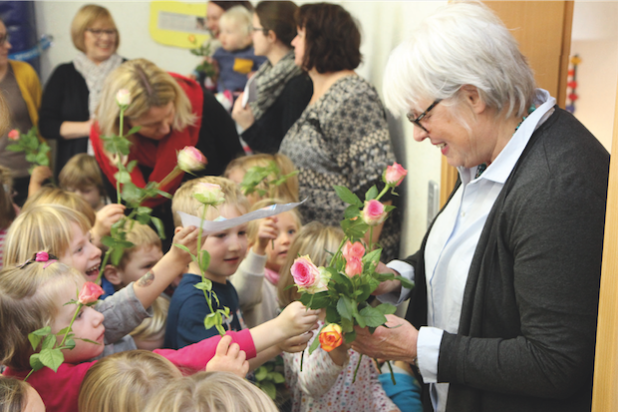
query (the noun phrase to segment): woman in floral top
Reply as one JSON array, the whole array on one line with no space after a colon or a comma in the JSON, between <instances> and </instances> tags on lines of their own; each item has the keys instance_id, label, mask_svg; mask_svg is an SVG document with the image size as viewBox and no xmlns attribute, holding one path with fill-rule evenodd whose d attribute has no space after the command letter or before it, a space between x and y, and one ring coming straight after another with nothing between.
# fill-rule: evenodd
<instances>
[{"instance_id":1,"label":"woman in floral top","mask_svg":"<svg viewBox=\"0 0 618 412\"><path fill-rule=\"evenodd\" d=\"M299 170L300 199L309 198L300 208L304 221L317 220L325 224L336 225L343 219L346 206L335 193L333 185L346 186L363 200L368 189L375 184L380 191L382 187L381 175L384 168L396 160L391 147L385 111L376 89L353 71L361 63L360 44L360 32L353 18L340 6L326 3L302 5L297 12L298 35L292 43L295 47L295 63L307 71L313 82L313 95L308 106L283 139L280 151L291 159ZM381 230L374 230L374 240L378 240L383 249L383 260L398 257L401 220L400 212L396 208ZM383 198L385 202L396 202L394 198Z\"/></svg>"}]
</instances>

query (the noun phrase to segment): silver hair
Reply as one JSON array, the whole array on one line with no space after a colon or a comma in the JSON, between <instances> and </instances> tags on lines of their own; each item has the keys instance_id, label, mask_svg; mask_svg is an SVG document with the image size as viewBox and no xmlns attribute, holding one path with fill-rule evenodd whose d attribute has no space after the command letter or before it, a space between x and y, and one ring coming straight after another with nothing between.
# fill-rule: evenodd
<instances>
[{"instance_id":1,"label":"silver hair","mask_svg":"<svg viewBox=\"0 0 618 412\"><path fill-rule=\"evenodd\" d=\"M463 85L475 86L484 102L499 113L507 106L506 118L514 114L519 117L525 114L534 97L535 83L533 73L526 60L519 50L517 43L499 18L488 8L480 3L454 2L443 7L426 19L410 38L399 45L390 55L384 75L383 88L387 108L396 115L410 110L423 111L427 107L420 107L420 103L455 97Z\"/></svg>"}]
</instances>

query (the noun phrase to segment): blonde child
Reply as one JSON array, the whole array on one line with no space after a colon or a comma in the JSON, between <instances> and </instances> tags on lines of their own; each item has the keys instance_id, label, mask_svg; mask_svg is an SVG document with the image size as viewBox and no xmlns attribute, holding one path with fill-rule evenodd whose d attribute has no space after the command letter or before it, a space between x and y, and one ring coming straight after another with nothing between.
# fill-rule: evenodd
<instances>
[{"instance_id":1,"label":"blonde child","mask_svg":"<svg viewBox=\"0 0 618 412\"><path fill-rule=\"evenodd\" d=\"M235 182L239 185L241 184L245 175L249 169L256 166L263 167L268 166L270 162L274 162L280 170L281 175L286 175L296 170L294 165L288 157L282 154L258 154L240 157L229 163L224 173L225 177ZM270 189L272 192L262 196L255 192L247 196L251 204L268 197L279 199L287 203L299 201L299 187L298 178L296 175L287 179L285 183ZM278 176L270 175L267 180L274 180ZM257 188L266 189L263 184Z\"/></svg>"},{"instance_id":2,"label":"blonde child","mask_svg":"<svg viewBox=\"0 0 618 412\"><path fill-rule=\"evenodd\" d=\"M370 358L365 356L361 359L359 354L344 344L327 353L319 347L310 356L308 349L305 350L302 373L300 369L301 353L289 354L284 352L285 377L292 394L293 404L292 410L296 412L313 410L338 412L343 411L400 411L387 396L378 379L378 373ZM311 222L303 227L288 253L287 260L282 269L282 277L278 286L278 295L282 306L290 304L299 297L295 287L286 288L294 283L290 270L293 262L298 255L308 255L316 265L323 266L328 264L332 254L336 252L344 236L340 228L325 226L318 222ZM352 383L355 369L359 361L361 362L355 383ZM324 323L325 313L322 311L320 325ZM315 335L310 341L317 338Z\"/></svg>"},{"instance_id":3,"label":"blonde child","mask_svg":"<svg viewBox=\"0 0 618 412\"><path fill-rule=\"evenodd\" d=\"M0 412L45 412L45 406L38 392L28 383L18 379L0 376Z\"/></svg>"},{"instance_id":4,"label":"blonde child","mask_svg":"<svg viewBox=\"0 0 618 412\"><path fill-rule=\"evenodd\" d=\"M30 258L36 251L45 250L58 257L60 262L65 263L79 271L86 281L94 281L98 275L101 262L101 251L90 242L90 234L91 222L82 214L64 206L53 204L43 204L29 207L23 211L11 226L7 235L5 251L5 265L14 265L22 263ZM98 302L95 309L106 315L105 350L104 355L136 348L132 338L126 335L136 328L150 314L148 310L153 302L185 268L191 259L190 255L177 247L172 247L168 253L144 276L106 299ZM196 250L197 230L194 226L177 230L173 243L185 245L191 250Z\"/></svg>"},{"instance_id":5,"label":"blonde child","mask_svg":"<svg viewBox=\"0 0 618 412\"><path fill-rule=\"evenodd\" d=\"M106 194L99 166L94 156L85 153L81 153L74 156L66 163L60 172L59 177L59 183L61 188L76 193L87 201L95 211L99 211L106 203Z\"/></svg>"},{"instance_id":6,"label":"blonde child","mask_svg":"<svg viewBox=\"0 0 618 412\"><path fill-rule=\"evenodd\" d=\"M248 236L251 249L247 258L243 261L238 270L231 280L239 295L240 306L246 323L250 327L260 324L277 316L280 306L277 300L277 285L280 277L279 272L287 257L290 246L298 234L301 227L301 218L298 210L294 209L271 218L261 219L249 222L248 229ZM258 210L276 203L283 203L283 201L273 201L265 199L258 202L251 209Z\"/></svg>"},{"instance_id":7,"label":"blonde child","mask_svg":"<svg viewBox=\"0 0 618 412\"><path fill-rule=\"evenodd\" d=\"M12 179L10 170L4 167L0 166L0 270L3 266L3 257L5 238L9 227L17 215L18 211L17 207L13 204L12 195Z\"/></svg>"},{"instance_id":8,"label":"blonde child","mask_svg":"<svg viewBox=\"0 0 618 412\"><path fill-rule=\"evenodd\" d=\"M151 412L193 412L197 411L228 412L278 412L277 408L271 399L262 391L247 381L230 373L222 372L205 372L173 381L165 387L156 395L152 397L144 410Z\"/></svg>"},{"instance_id":9,"label":"blonde child","mask_svg":"<svg viewBox=\"0 0 618 412\"><path fill-rule=\"evenodd\" d=\"M82 274L66 265L52 260L42 262L32 259L28 264L0 271L0 328L3 332L3 338L0 342L0 364L7 365L4 375L24 379L30 370L29 358L34 351L27 337L28 333L46 326L51 326L51 333L56 334L69 325L75 311L75 306L65 304L75 298L76 290L81 290L85 282ZM63 349L64 361L56 372L46 367L30 375L29 382L40 394L49 412L78 412L78 392L85 375L96 361L88 361L102 354L105 329L103 314L88 306L83 306L72 327L75 337L75 347L71 350ZM224 343L230 344L230 338L240 347L221 348L219 336L186 347L181 350L157 350L153 351L168 359L185 373L200 371L207 367L207 363L219 353L235 362L254 357L257 352L278 344L289 337L304 332L312 326L316 318L316 313L308 312L299 304L289 310L284 311L278 319L264 326L236 333L230 332Z\"/></svg>"},{"instance_id":10,"label":"blonde child","mask_svg":"<svg viewBox=\"0 0 618 412\"><path fill-rule=\"evenodd\" d=\"M141 324L130 333L138 349L153 350L163 348L166 327L170 301L168 297L162 296L157 297L151 306L153 314L151 317L144 319Z\"/></svg>"}]
</instances>

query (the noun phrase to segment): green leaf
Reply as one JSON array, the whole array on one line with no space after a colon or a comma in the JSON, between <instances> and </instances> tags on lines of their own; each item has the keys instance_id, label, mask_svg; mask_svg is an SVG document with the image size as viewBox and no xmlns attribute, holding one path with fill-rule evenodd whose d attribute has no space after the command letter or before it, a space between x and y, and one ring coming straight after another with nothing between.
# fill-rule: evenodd
<instances>
[{"instance_id":1,"label":"green leaf","mask_svg":"<svg viewBox=\"0 0 618 412\"><path fill-rule=\"evenodd\" d=\"M152 209L148 207L142 206L141 206L137 208L137 214L150 214L152 213Z\"/></svg>"},{"instance_id":2,"label":"green leaf","mask_svg":"<svg viewBox=\"0 0 618 412\"><path fill-rule=\"evenodd\" d=\"M121 197L128 203L135 203L140 201L142 190L132 183L128 181L122 188Z\"/></svg>"},{"instance_id":3,"label":"green leaf","mask_svg":"<svg viewBox=\"0 0 618 412\"><path fill-rule=\"evenodd\" d=\"M151 220L151 216L148 214L137 214L135 217L138 222L143 225L147 225Z\"/></svg>"},{"instance_id":4,"label":"green leaf","mask_svg":"<svg viewBox=\"0 0 618 412\"><path fill-rule=\"evenodd\" d=\"M173 196L170 194L164 191L158 190L157 189L157 193L162 196L166 198L171 199Z\"/></svg>"},{"instance_id":5,"label":"green leaf","mask_svg":"<svg viewBox=\"0 0 618 412\"><path fill-rule=\"evenodd\" d=\"M117 267L124 254L124 249L122 248L113 248L112 250L111 248L110 260L112 265Z\"/></svg>"},{"instance_id":6,"label":"green leaf","mask_svg":"<svg viewBox=\"0 0 618 412\"><path fill-rule=\"evenodd\" d=\"M281 373L273 371L269 373L269 376L275 384L281 384L285 382L285 378Z\"/></svg>"},{"instance_id":7,"label":"green leaf","mask_svg":"<svg viewBox=\"0 0 618 412\"><path fill-rule=\"evenodd\" d=\"M415 285L413 282L404 277L396 275L392 273L373 273L372 277L379 282L383 282L387 280L396 280L400 281L403 287L409 289L413 289Z\"/></svg>"},{"instance_id":8,"label":"green leaf","mask_svg":"<svg viewBox=\"0 0 618 412\"><path fill-rule=\"evenodd\" d=\"M349 332L344 335L344 340L346 344L351 344L356 338L356 331L351 331L353 332Z\"/></svg>"},{"instance_id":9,"label":"green leaf","mask_svg":"<svg viewBox=\"0 0 618 412\"><path fill-rule=\"evenodd\" d=\"M70 350L74 349L76 345L75 340L71 338L70 338L66 340L64 345L65 345L66 348ZM88 341L85 339L81 339L86 341Z\"/></svg>"},{"instance_id":10,"label":"green leaf","mask_svg":"<svg viewBox=\"0 0 618 412\"><path fill-rule=\"evenodd\" d=\"M319 309L324 308L329 305L331 301L328 291L323 291L312 295L308 293L302 293L300 300L302 304L313 309Z\"/></svg>"},{"instance_id":11,"label":"green leaf","mask_svg":"<svg viewBox=\"0 0 618 412\"><path fill-rule=\"evenodd\" d=\"M367 201L375 199L378 195L378 191L376 186L374 185L366 192L365 199Z\"/></svg>"},{"instance_id":12,"label":"green leaf","mask_svg":"<svg viewBox=\"0 0 618 412\"><path fill-rule=\"evenodd\" d=\"M45 349L40 352L39 360L42 364L57 372L58 368L62 364L64 360L64 356L60 349Z\"/></svg>"},{"instance_id":13,"label":"green leaf","mask_svg":"<svg viewBox=\"0 0 618 412\"><path fill-rule=\"evenodd\" d=\"M207 315L204 319L204 326L206 330L210 329L216 325L217 325L218 314L215 312L216 313L211 313Z\"/></svg>"},{"instance_id":14,"label":"green leaf","mask_svg":"<svg viewBox=\"0 0 618 412\"><path fill-rule=\"evenodd\" d=\"M357 206L359 208L363 206L363 202L361 202L359 198L346 187L342 186L334 185L333 188L340 199L346 203Z\"/></svg>"},{"instance_id":15,"label":"green leaf","mask_svg":"<svg viewBox=\"0 0 618 412\"><path fill-rule=\"evenodd\" d=\"M363 263L367 263L371 262L374 264L374 268L376 267L380 260L382 249L376 249L366 254L362 259Z\"/></svg>"},{"instance_id":16,"label":"green leaf","mask_svg":"<svg viewBox=\"0 0 618 412\"><path fill-rule=\"evenodd\" d=\"M162 222L159 218L153 216L152 215L151 220L157 231L161 239L163 240L167 237L165 237L165 233L164 226Z\"/></svg>"},{"instance_id":17,"label":"green leaf","mask_svg":"<svg viewBox=\"0 0 618 412\"><path fill-rule=\"evenodd\" d=\"M6 149L10 151L16 152L20 152L24 151L21 145L19 144L11 144L7 146L6 145Z\"/></svg>"},{"instance_id":18,"label":"green leaf","mask_svg":"<svg viewBox=\"0 0 618 412\"><path fill-rule=\"evenodd\" d=\"M272 382L268 381L264 381L260 383L261 390L262 389L273 401L276 397L276 388L274 384Z\"/></svg>"},{"instance_id":19,"label":"green leaf","mask_svg":"<svg viewBox=\"0 0 618 412\"><path fill-rule=\"evenodd\" d=\"M122 184L130 183L132 181L131 177L129 173L123 170L121 170L114 174L114 178L119 182Z\"/></svg>"},{"instance_id":20,"label":"green leaf","mask_svg":"<svg viewBox=\"0 0 618 412\"><path fill-rule=\"evenodd\" d=\"M41 362L39 353L35 353L30 356L30 365L35 372L43 368L45 365Z\"/></svg>"},{"instance_id":21,"label":"green leaf","mask_svg":"<svg viewBox=\"0 0 618 412\"><path fill-rule=\"evenodd\" d=\"M56 337L54 334L50 334L45 337L42 344L42 349L49 349L53 348L56 342Z\"/></svg>"},{"instance_id":22,"label":"green leaf","mask_svg":"<svg viewBox=\"0 0 618 412\"><path fill-rule=\"evenodd\" d=\"M138 132L141 128L141 126L135 126L129 130L126 135L127 136L129 136L133 134Z\"/></svg>"},{"instance_id":23,"label":"green leaf","mask_svg":"<svg viewBox=\"0 0 618 412\"><path fill-rule=\"evenodd\" d=\"M203 278L203 281L198 283L194 285L194 287L200 290L207 291L211 291L212 289L212 281L211 281L208 279ZM210 314L209 316L213 315L214 314Z\"/></svg>"},{"instance_id":24,"label":"green leaf","mask_svg":"<svg viewBox=\"0 0 618 412\"><path fill-rule=\"evenodd\" d=\"M261 381L265 379L268 375L268 371L266 367L262 366L261 366L256 370L255 375L256 382L257 381Z\"/></svg>"},{"instance_id":25,"label":"green leaf","mask_svg":"<svg viewBox=\"0 0 618 412\"><path fill-rule=\"evenodd\" d=\"M58 332L57 331L56 336L63 336L72 329L68 326L62 329Z\"/></svg>"},{"instance_id":26,"label":"green leaf","mask_svg":"<svg viewBox=\"0 0 618 412\"><path fill-rule=\"evenodd\" d=\"M347 319L343 317L341 319L341 324L342 330L344 333L348 333L353 331L354 329L354 321L350 319Z\"/></svg>"},{"instance_id":27,"label":"green leaf","mask_svg":"<svg viewBox=\"0 0 618 412\"><path fill-rule=\"evenodd\" d=\"M34 351L36 351L41 341L42 337L39 335L37 335L33 332L28 334L28 338Z\"/></svg>"},{"instance_id":28,"label":"green leaf","mask_svg":"<svg viewBox=\"0 0 618 412\"><path fill-rule=\"evenodd\" d=\"M344 275L336 271L331 271L332 268L326 268L331 274L331 281L335 283L335 289L339 292L345 295L351 295L354 289L351 279L346 275Z\"/></svg>"},{"instance_id":29,"label":"green leaf","mask_svg":"<svg viewBox=\"0 0 618 412\"><path fill-rule=\"evenodd\" d=\"M210 262L210 255L207 250L201 250L200 253L200 261L199 259L200 265L200 269L204 272L206 272L209 266Z\"/></svg>"},{"instance_id":30,"label":"green leaf","mask_svg":"<svg viewBox=\"0 0 618 412\"><path fill-rule=\"evenodd\" d=\"M385 315L393 314L395 313L397 309L394 305L387 303L383 303L373 308Z\"/></svg>"},{"instance_id":31,"label":"green leaf","mask_svg":"<svg viewBox=\"0 0 618 412\"><path fill-rule=\"evenodd\" d=\"M174 244L172 245L192 255L191 251L185 246L181 244Z\"/></svg>"},{"instance_id":32,"label":"green leaf","mask_svg":"<svg viewBox=\"0 0 618 412\"><path fill-rule=\"evenodd\" d=\"M324 324L317 333L314 340L309 348L309 355L311 355L320 345L319 339L319 335L324 327L326 327L326 324Z\"/></svg>"},{"instance_id":33,"label":"green leaf","mask_svg":"<svg viewBox=\"0 0 618 412\"><path fill-rule=\"evenodd\" d=\"M349 320L353 320L354 313L356 313L356 307L355 303L351 299L346 296L341 296L337 304L337 310L341 317Z\"/></svg>"},{"instance_id":34,"label":"green leaf","mask_svg":"<svg viewBox=\"0 0 618 412\"><path fill-rule=\"evenodd\" d=\"M344 214L344 218L347 219L351 219L360 216L361 213L359 209L356 205L350 205L345 209Z\"/></svg>"},{"instance_id":35,"label":"green leaf","mask_svg":"<svg viewBox=\"0 0 618 412\"><path fill-rule=\"evenodd\" d=\"M43 337L51 333L51 328L50 326L46 326L44 327L39 329L32 332L30 333L34 335Z\"/></svg>"},{"instance_id":36,"label":"green leaf","mask_svg":"<svg viewBox=\"0 0 618 412\"><path fill-rule=\"evenodd\" d=\"M45 153L40 152L36 155L36 159L35 162L40 165L44 166L48 166L49 164L49 159Z\"/></svg>"},{"instance_id":37,"label":"green leaf","mask_svg":"<svg viewBox=\"0 0 618 412\"><path fill-rule=\"evenodd\" d=\"M370 306L367 306L361 310L359 314L364 320L367 326L372 327L377 327L384 324L386 322L386 318L382 312Z\"/></svg>"},{"instance_id":38,"label":"green leaf","mask_svg":"<svg viewBox=\"0 0 618 412\"><path fill-rule=\"evenodd\" d=\"M363 317L358 313L354 315L354 317L356 321L361 328L365 328L367 326ZM361 311L362 313L362 310Z\"/></svg>"},{"instance_id":39,"label":"green leaf","mask_svg":"<svg viewBox=\"0 0 618 412\"><path fill-rule=\"evenodd\" d=\"M336 305L331 305L326 308L326 322L339 324L343 321L337 310Z\"/></svg>"},{"instance_id":40,"label":"green leaf","mask_svg":"<svg viewBox=\"0 0 618 412\"><path fill-rule=\"evenodd\" d=\"M130 174L132 171L138 163L138 161L137 160L133 160L127 163L126 167L127 170Z\"/></svg>"}]
</instances>

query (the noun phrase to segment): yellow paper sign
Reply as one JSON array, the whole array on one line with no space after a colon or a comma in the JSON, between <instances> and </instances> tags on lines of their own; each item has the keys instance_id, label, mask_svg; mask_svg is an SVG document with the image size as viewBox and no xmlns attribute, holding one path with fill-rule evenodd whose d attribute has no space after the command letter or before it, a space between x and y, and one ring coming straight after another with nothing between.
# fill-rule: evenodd
<instances>
[{"instance_id":1,"label":"yellow paper sign","mask_svg":"<svg viewBox=\"0 0 618 412\"><path fill-rule=\"evenodd\" d=\"M210 32L206 29L206 12L207 2L191 3L176 1L152 1L150 9L150 14L149 29L151 37L157 42L166 45L190 49L194 48L198 45L203 43L211 38ZM190 39L191 34L195 37ZM190 40L196 40L192 43Z\"/></svg>"}]
</instances>

